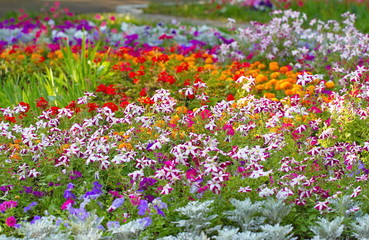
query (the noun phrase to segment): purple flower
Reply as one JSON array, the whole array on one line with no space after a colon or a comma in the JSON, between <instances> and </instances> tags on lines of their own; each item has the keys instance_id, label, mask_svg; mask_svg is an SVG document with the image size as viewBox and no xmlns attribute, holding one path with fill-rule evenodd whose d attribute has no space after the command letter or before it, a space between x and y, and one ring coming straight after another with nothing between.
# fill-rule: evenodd
<instances>
[{"instance_id":1,"label":"purple flower","mask_svg":"<svg viewBox=\"0 0 369 240\"><path fill-rule=\"evenodd\" d=\"M194 40L190 40L189 42L194 45L199 45L201 47L206 46L206 43L198 40L192 39Z\"/></svg>"},{"instance_id":2,"label":"purple flower","mask_svg":"<svg viewBox=\"0 0 369 240\"><path fill-rule=\"evenodd\" d=\"M138 206L138 210L139 208L138 214L142 216L143 215L144 215L148 207L148 202L145 200L140 200L140 205Z\"/></svg>"},{"instance_id":3,"label":"purple flower","mask_svg":"<svg viewBox=\"0 0 369 240\"><path fill-rule=\"evenodd\" d=\"M158 207L160 206L155 205L154 207L157 211L158 214L164 217L165 217L165 215L163 211Z\"/></svg>"},{"instance_id":4,"label":"purple flower","mask_svg":"<svg viewBox=\"0 0 369 240\"><path fill-rule=\"evenodd\" d=\"M121 206L124 202L124 198L119 198L115 199L110 207L109 206L108 212L109 212L113 211Z\"/></svg>"},{"instance_id":5,"label":"purple flower","mask_svg":"<svg viewBox=\"0 0 369 240\"><path fill-rule=\"evenodd\" d=\"M363 162L361 161L359 161L359 167L358 168L366 174L369 174L369 169L365 168L365 166Z\"/></svg>"},{"instance_id":6,"label":"purple flower","mask_svg":"<svg viewBox=\"0 0 369 240\"><path fill-rule=\"evenodd\" d=\"M45 193L41 191L33 191L32 194L37 197L40 197L45 196Z\"/></svg>"},{"instance_id":7,"label":"purple flower","mask_svg":"<svg viewBox=\"0 0 369 240\"><path fill-rule=\"evenodd\" d=\"M65 190L63 197L67 199L72 198L72 199L76 199L76 196L70 191L74 188L74 184L73 183L69 183L67 186L67 190Z\"/></svg>"},{"instance_id":8,"label":"purple flower","mask_svg":"<svg viewBox=\"0 0 369 240\"><path fill-rule=\"evenodd\" d=\"M78 171L72 171L70 176L68 177L72 180L82 177L82 173Z\"/></svg>"},{"instance_id":9,"label":"purple flower","mask_svg":"<svg viewBox=\"0 0 369 240\"><path fill-rule=\"evenodd\" d=\"M117 221L109 221L107 224L108 229L116 228L120 227L120 223Z\"/></svg>"},{"instance_id":10,"label":"purple flower","mask_svg":"<svg viewBox=\"0 0 369 240\"><path fill-rule=\"evenodd\" d=\"M23 213L26 213L32 209L33 207L37 205L37 202L34 202L30 203L26 208L25 206L23 211L25 212Z\"/></svg>"},{"instance_id":11,"label":"purple flower","mask_svg":"<svg viewBox=\"0 0 369 240\"><path fill-rule=\"evenodd\" d=\"M102 186L103 185L99 184L97 181L93 183L93 186L92 191L86 192L84 196L85 198L89 197L93 199L95 199L101 195L102 193L102 189L101 191Z\"/></svg>"},{"instance_id":12,"label":"purple flower","mask_svg":"<svg viewBox=\"0 0 369 240\"><path fill-rule=\"evenodd\" d=\"M37 221L41 219L41 217L37 215L35 216L34 216L33 220L29 222L32 224L33 224Z\"/></svg>"},{"instance_id":13,"label":"purple flower","mask_svg":"<svg viewBox=\"0 0 369 240\"><path fill-rule=\"evenodd\" d=\"M83 221L89 216L89 212L88 212L83 208L73 208L70 203L68 206L68 210L70 214L75 216L79 218L79 219Z\"/></svg>"},{"instance_id":14,"label":"purple flower","mask_svg":"<svg viewBox=\"0 0 369 240\"><path fill-rule=\"evenodd\" d=\"M33 192L32 187L23 186L25 194L26 193L32 193ZM20 192L23 193L23 191Z\"/></svg>"},{"instance_id":15,"label":"purple flower","mask_svg":"<svg viewBox=\"0 0 369 240\"><path fill-rule=\"evenodd\" d=\"M154 199L155 197L151 195L148 195L144 196L144 199L148 201L150 204Z\"/></svg>"},{"instance_id":16,"label":"purple flower","mask_svg":"<svg viewBox=\"0 0 369 240\"><path fill-rule=\"evenodd\" d=\"M140 190L146 190L147 188L156 184L157 180L152 178L143 178L139 185Z\"/></svg>"},{"instance_id":17,"label":"purple flower","mask_svg":"<svg viewBox=\"0 0 369 240\"><path fill-rule=\"evenodd\" d=\"M147 217L140 219L139 223L140 222L142 225L143 223L145 227L147 227L151 225L152 221L153 220L149 217Z\"/></svg>"}]
</instances>

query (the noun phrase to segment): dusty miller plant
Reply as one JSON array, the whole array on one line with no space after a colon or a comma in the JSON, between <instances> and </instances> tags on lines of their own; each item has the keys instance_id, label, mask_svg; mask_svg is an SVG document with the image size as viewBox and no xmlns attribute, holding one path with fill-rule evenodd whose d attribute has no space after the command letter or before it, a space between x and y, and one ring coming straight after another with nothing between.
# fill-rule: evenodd
<instances>
[{"instance_id":1,"label":"dusty miller plant","mask_svg":"<svg viewBox=\"0 0 369 240\"><path fill-rule=\"evenodd\" d=\"M288 215L292 207L292 206L284 204L283 200L275 200L271 198L268 199L262 202L262 207L261 214L273 223L281 223L284 217Z\"/></svg>"},{"instance_id":2,"label":"dusty miller plant","mask_svg":"<svg viewBox=\"0 0 369 240\"><path fill-rule=\"evenodd\" d=\"M112 234L112 238L111 239L115 240L126 239L124 240L138 239L141 233L145 228L145 224L143 219L139 219L137 220L131 221L125 224L115 228L113 228L109 230Z\"/></svg>"},{"instance_id":3,"label":"dusty miller plant","mask_svg":"<svg viewBox=\"0 0 369 240\"><path fill-rule=\"evenodd\" d=\"M103 217L101 217L101 218L94 214L95 210L94 212L89 213L87 217L83 219L82 219L78 216L74 215L70 215L68 220L66 222L70 227L71 235L75 237L75 239L84 240L95 240L100 239L102 235L102 231L99 228L100 225L103 219Z\"/></svg>"},{"instance_id":4,"label":"dusty miller plant","mask_svg":"<svg viewBox=\"0 0 369 240\"><path fill-rule=\"evenodd\" d=\"M239 229L231 227L224 227L223 229L218 231L218 236L213 237L213 239L218 240L262 240L266 239L267 234L262 232L258 233L249 231L243 232L239 232L238 233Z\"/></svg>"},{"instance_id":5,"label":"dusty miller plant","mask_svg":"<svg viewBox=\"0 0 369 240\"><path fill-rule=\"evenodd\" d=\"M357 239L368 240L369 240L369 215L364 215L363 217L357 218L357 220L356 222L351 224L353 232L353 236L357 238Z\"/></svg>"},{"instance_id":6,"label":"dusty miller plant","mask_svg":"<svg viewBox=\"0 0 369 240\"><path fill-rule=\"evenodd\" d=\"M230 199L231 204L237 209L234 210L225 212L225 214L229 219L238 223L242 230L244 232L248 230L258 230L260 225L264 223L264 218L257 216L257 214L261 211L260 202L252 203L252 201L248 198L242 201L235 199Z\"/></svg>"},{"instance_id":7,"label":"dusty miller plant","mask_svg":"<svg viewBox=\"0 0 369 240\"><path fill-rule=\"evenodd\" d=\"M344 218L342 217L337 217L332 221L330 221L324 218L319 218L318 223L317 221L318 226L313 226L312 225L311 230L315 235L313 239L316 240L320 239L329 240L334 240L341 236L342 233L344 229L344 225L342 223Z\"/></svg>"},{"instance_id":8,"label":"dusty miller plant","mask_svg":"<svg viewBox=\"0 0 369 240\"><path fill-rule=\"evenodd\" d=\"M280 226L282 225L277 224L275 225L265 225L261 226L262 229L266 236L264 239L269 240L293 240L295 239L291 233L293 229L292 225Z\"/></svg>"},{"instance_id":9,"label":"dusty miller plant","mask_svg":"<svg viewBox=\"0 0 369 240\"><path fill-rule=\"evenodd\" d=\"M197 201L193 201L195 202L190 202L184 207L178 208L176 211L181 213L189 218L188 220L181 220L177 222L176 222L179 227L184 227L187 232L192 232L198 235L200 234L202 230L207 229L207 227L211 225L211 220L215 219L218 215L212 215L208 216L210 211L212 211L212 207L211 209L210 206L213 202L214 201L206 201L202 203L201 203Z\"/></svg>"},{"instance_id":10,"label":"dusty miller plant","mask_svg":"<svg viewBox=\"0 0 369 240\"><path fill-rule=\"evenodd\" d=\"M210 238L208 238L204 232L200 232L202 233L199 235L194 234L196 233L186 232L182 232L175 236L169 236L159 239L162 240L210 240Z\"/></svg>"},{"instance_id":11,"label":"dusty miller plant","mask_svg":"<svg viewBox=\"0 0 369 240\"><path fill-rule=\"evenodd\" d=\"M360 205L361 204L355 201L348 195L343 195L343 196L336 198L330 200L330 204L332 205L332 212L334 212L343 217L349 217L349 216L352 212L349 210ZM361 215L362 213L361 209L360 211L355 211L355 216Z\"/></svg>"},{"instance_id":12,"label":"dusty miller plant","mask_svg":"<svg viewBox=\"0 0 369 240\"><path fill-rule=\"evenodd\" d=\"M24 239L42 239L49 240L68 239L69 234L61 232L59 226L54 222L55 218L54 216L50 216L48 217L43 217L33 223L27 222L22 224L22 225L17 231L22 234L24 235Z\"/></svg>"},{"instance_id":13,"label":"dusty miller plant","mask_svg":"<svg viewBox=\"0 0 369 240\"><path fill-rule=\"evenodd\" d=\"M9 237L5 235L0 235L0 240L19 240L19 238L11 237Z\"/></svg>"}]
</instances>

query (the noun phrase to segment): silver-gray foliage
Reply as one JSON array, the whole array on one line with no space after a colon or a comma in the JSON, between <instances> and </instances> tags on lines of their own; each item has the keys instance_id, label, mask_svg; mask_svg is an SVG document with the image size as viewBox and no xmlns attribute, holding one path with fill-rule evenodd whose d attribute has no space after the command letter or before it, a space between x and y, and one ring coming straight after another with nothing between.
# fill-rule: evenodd
<instances>
[{"instance_id":1,"label":"silver-gray foliage","mask_svg":"<svg viewBox=\"0 0 369 240\"><path fill-rule=\"evenodd\" d=\"M69 234L61 232L59 227L55 222L55 217L53 216L49 216L47 217L43 217L33 223L29 223L29 222L22 223L21 227L17 230L20 233L24 235L24 239L30 240L34 240L41 239L49 240L68 239Z\"/></svg>"},{"instance_id":2,"label":"silver-gray foliage","mask_svg":"<svg viewBox=\"0 0 369 240\"><path fill-rule=\"evenodd\" d=\"M84 219L83 220L79 218L80 217L74 215L70 215L69 219L65 222L70 226L69 230L70 230L72 236L74 236L74 239L83 240L96 240L100 239L103 233L99 228L100 225L103 219L103 217L101 217L101 218L94 214L94 210Z\"/></svg>"},{"instance_id":3,"label":"silver-gray foliage","mask_svg":"<svg viewBox=\"0 0 369 240\"><path fill-rule=\"evenodd\" d=\"M208 238L204 232L200 232L202 233L199 235L192 232L182 232L175 236L169 236L162 238L158 239L161 240L210 240L210 238Z\"/></svg>"},{"instance_id":4,"label":"silver-gray foliage","mask_svg":"<svg viewBox=\"0 0 369 240\"><path fill-rule=\"evenodd\" d=\"M242 201L235 199L230 199L231 204L237 209L234 210L225 212L225 214L229 219L238 223L242 230L242 231L253 230L257 230L259 225L264 223L264 219L257 216L258 212L259 214L261 210L260 204L261 202L252 203L252 201L248 198Z\"/></svg>"},{"instance_id":5,"label":"silver-gray foliage","mask_svg":"<svg viewBox=\"0 0 369 240\"><path fill-rule=\"evenodd\" d=\"M223 229L218 231L218 236L213 237L213 239L218 240L265 240L267 236L267 234L262 232L252 232L250 231L240 232L239 233L237 228L229 227L224 227Z\"/></svg>"},{"instance_id":6,"label":"silver-gray foliage","mask_svg":"<svg viewBox=\"0 0 369 240\"><path fill-rule=\"evenodd\" d=\"M233 240L236 235L238 234L239 230L238 228L231 227L225 226L227 227L224 227L220 230L218 230L218 236L213 237L213 239L218 240Z\"/></svg>"},{"instance_id":7,"label":"silver-gray foliage","mask_svg":"<svg viewBox=\"0 0 369 240\"><path fill-rule=\"evenodd\" d=\"M319 218L318 223L317 221L318 226L313 226L312 225L311 230L315 235L313 239L315 240L319 239L330 240L334 240L341 236L342 233L344 229L344 225L342 223L344 218L342 217L337 217L332 221L328 221L327 219L323 218Z\"/></svg>"},{"instance_id":8,"label":"silver-gray foliage","mask_svg":"<svg viewBox=\"0 0 369 240\"><path fill-rule=\"evenodd\" d=\"M292 205L285 205L283 201L284 200L277 200L270 198L262 202L262 206L263 206L261 211L262 215L275 224L280 223L283 219L284 217L288 215L292 207Z\"/></svg>"},{"instance_id":9,"label":"silver-gray foliage","mask_svg":"<svg viewBox=\"0 0 369 240\"><path fill-rule=\"evenodd\" d=\"M19 238L17 238L9 236L9 237L5 235L0 235L0 240L19 240Z\"/></svg>"},{"instance_id":10,"label":"silver-gray foliage","mask_svg":"<svg viewBox=\"0 0 369 240\"><path fill-rule=\"evenodd\" d=\"M145 229L145 226L140 218L137 220L131 221L127 223L116 228L113 228L109 230L112 234L112 238L111 239L115 240L126 239L124 240L138 239L141 232Z\"/></svg>"},{"instance_id":11,"label":"silver-gray foliage","mask_svg":"<svg viewBox=\"0 0 369 240\"><path fill-rule=\"evenodd\" d=\"M269 224L261 226L261 227L263 231L266 235L266 240L293 240L295 239L291 233L293 229L292 225L290 225L282 226L278 224L274 225L267 225Z\"/></svg>"},{"instance_id":12,"label":"silver-gray foliage","mask_svg":"<svg viewBox=\"0 0 369 240\"><path fill-rule=\"evenodd\" d=\"M261 232L257 232L245 231L246 232L239 233L235 236L236 237L231 240L265 240L267 236L265 233Z\"/></svg>"},{"instance_id":13,"label":"silver-gray foliage","mask_svg":"<svg viewBox=\"0 0 369 240\"><path fill-rule=\"evenodd\" d=\"M186 206L179 208L176 211L188 217L189 219L176 222L178 227L184 227L186 232L192 232L198 235L204 230L208 228L211 224L211 220L215 219L218 215L212 215L208 216L212 208L210 208L210 205L214 202L212 201L206 201L201 203L197 201L192 201L194 202L189 202Z\"/></svg>"},{"instance_id":14,"label":"silver-gray foliage","mask_svg":"<svg viewBox=\"0 0 369 240\"><path fill-rule=\"evenodd\" d=\"M362 217L358 218L356 222L351 224L353 232L353 236L357 238L357 239L368 240L369 240L369 215L365 215Z\"/></svg>"},{"instance_id":15,"label":"silver-gray foliage","mask_svg":"<svg viewBox=\"0 0 369 240\"><path fill-rule=\"evenodd\" d=\"M334 212L338 214L340 216L349 217L349 216L352 212L349 210L360 205L361 204L355 201L348 195L344 195L336 198L332 198L330 201L331 206L332 204L332 212ZM357 211L355 215L363 214L362 213L362 211Z\"/></svg>"}]
</instances>

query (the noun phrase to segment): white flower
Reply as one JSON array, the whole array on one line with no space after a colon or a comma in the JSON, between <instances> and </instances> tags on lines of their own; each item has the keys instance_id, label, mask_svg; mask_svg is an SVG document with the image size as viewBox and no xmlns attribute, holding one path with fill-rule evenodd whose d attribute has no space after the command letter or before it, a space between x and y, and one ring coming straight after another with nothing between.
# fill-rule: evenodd
<instances>
[{"instance_id":1,"label":"white flower","mask_svg":"<svg viewBox=\"0 0 369 240\"><path fill-rule=\"evenodd\" d=\"M238 192L242 193L251 192L252 190L253 189L249 186L245 187L240 187L238 191Z\"/></svg>"},{"instance_id":2,"label":"white flower","mask_svg":"<svg viewBox=\"0 0 369 240\"><path fill-rule=\"evenodd\" d=\"M270 196L274 194L274 190L276 189L271 189L267 187L266 187L260 191L259 194L260 197L265 197Z\"/></svg>"}]
</instances>

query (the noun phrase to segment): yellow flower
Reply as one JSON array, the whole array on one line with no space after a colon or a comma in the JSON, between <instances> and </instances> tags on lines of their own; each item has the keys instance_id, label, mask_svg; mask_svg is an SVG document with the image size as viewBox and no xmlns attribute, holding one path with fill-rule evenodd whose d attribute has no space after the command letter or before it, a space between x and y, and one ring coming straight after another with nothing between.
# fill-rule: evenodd
<instances>
[{"instance_id":1,"label":"yellow flower","mask_svg":"<svg viewBox=\"0 0 369 240\"><path fill-rule=\"evenodd\" d=\"M172 117L170 121L170 124L177 124L177 123L180 119L181 118L177 115L176 115Z\"/></svg>"},{"instance_id":2,"label":"yellow flower","mask_svg":"<svg viewBox=\"0 0 369 240\"><path fill-rule=\"evenodd\" d=\"M268 81L268 79L265 75L261 74L260 74L256 77L255 81L257 84L260 83L267 81Z\"/></svg>"},{"instance_id":3,"label":"yellow flower","mask_svg":"<svg viewBox=\"0 0 369 240\"><path fill-rule=\"evenodd\" d=\"M188 110L185 106L179 106L181 107L177 107L176 110L179 114L186 114Z\"/></svg>"},{"instance_id":4,"label":"yellow flower","mask_svg":"<svg viewBox=\"0 0 369 240\"><path fill-rule=\"evenodd\" d=\"M270 74L270 78L274 79L278 79L280 77L280 73L278 72L274 72Z\"/></svg>"},{"instance_id":5,"label":"yellow flower","mask_svg":"<svg viewBox=\"0 0 369 240\"><path fill-rule=\"evenodd\" d=\"M275 98L275 94L274 93L270 93L266 92L268 93L264 93L264 97L270 99Z\"/></svg>"},{"instance_id":6,"label":"yellow flower","mask_svg":"<svg viewBox=\"0 0 369 240\"><path fill-rule=\"evenodd\" d=\"M275 72L273 71L278 71L279 69L279 67L277 62L271 62L269 65L270 72L271 71Z\"/></svg>"},{"instance_id":7,"label":"yellow flower","mask_svg":"<svg viewBox=\"0 0 369 240\"><path fill-rule=\"evenodd\" d=\"M326 82L325 83L325 87L329 89L334 88L335 85L334 82L330 81Z\"/></svg>"},{"instance_id":8,"label":"yellow flower","mask_svg":"<svg viewBox=\"0 0 369 240\"><path fill-rule=\"evenodd\" d=\"M258 68L261 69L265 69L266 67L266 65L261 63L261 64L258 65Z\"/></svg>"},{"instance_id":9,"label":"yellow flower","mask_svg":"<svg viewBox=\"0 0 369 240\"><path fill-rule=\"evenodd\" d=\"M280 84L280 89L288 89L292 88L292 84L290 82L284 81Z\"/></svg>"},{"instance_id":10,"label":"yellow flower","mask_svg":"<svg viewBox=\"0 0 369 240\"><path fill-rule=\"evenodd\" d=\"M208 64L212 64L213 63L213 59L211 57L207 57L209 58L206 58L205 63Z\"/></svg>"},{"instance_id":11,"label":"yellow flower","mask_svg":"<svg viewBox=\"0 0 369 240\"><path fill-rule=\"evenodd\" d=\"M118 148L120 149L124 149L128 151L129 151L133 149L133 147L131 143L123 143L119 144Z\"/></svg>"}]
</instances>

